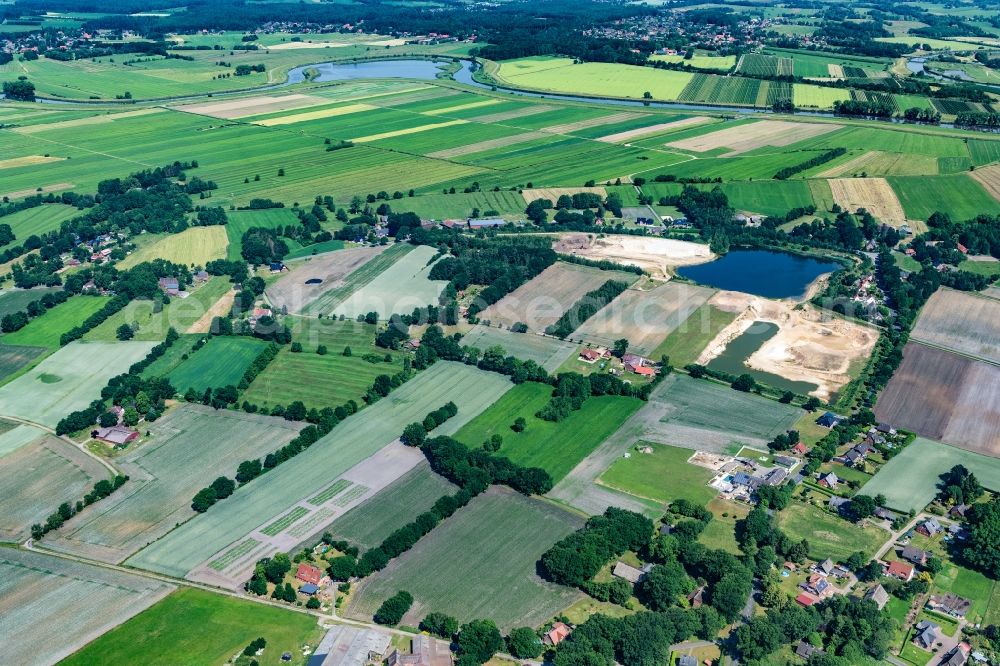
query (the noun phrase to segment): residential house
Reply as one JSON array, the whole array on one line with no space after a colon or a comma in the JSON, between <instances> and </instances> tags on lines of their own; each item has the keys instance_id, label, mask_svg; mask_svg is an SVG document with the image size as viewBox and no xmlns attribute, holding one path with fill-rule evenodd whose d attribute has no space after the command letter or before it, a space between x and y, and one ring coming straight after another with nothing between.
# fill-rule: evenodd
<instances>
[{"instance_id":1,"label":"residential house","mask_svg":"<svg viewBox=\"0 0 1000 666\"><path fill-rule=\"evenodd\" d=\"M622 363L627 366L632 365L630 366L637 367L646 365L649 363L648 359L633 353L625 353L622 357Z\"/></svg>"},{"instance_id":2,"label":"residential house","mask_svg":"<svg viewBox=\"0 0 1000 666\"><path fill-rule=\"evenodd\" d=\"M952 507L949 511L949 516L955 519L960 519L964 518L969 506L965 504L959 504Z\"/></svg>"},{"instance_id":3,"label":"residential house","mask_svg":"<svg viewBox=\"0 0 1000 666\"><path fill-rule=\"evenodd\" d=\"M596 350L588 348L583 350L579 355L579 360L589 363L593 363L597 361L602 358L602 354Z\"/></svg>"},{"instance_id":4,"label":"residential house","mask_svg":"<svg viewBox=\"0 0 1000 666\"><path fill-rule=\"evenodd\" d=\"M826 576L830 575L833 571L835 567L832 559L828 558L827 559L814 565L812 569L815 572Z\"/></svg>"},{"instance_id":5,"label":"residential house","mask_svg":"<svg viewBox=\"0 0 1000 666\"><path fill-rule=\"evenodd\" d=\"M879 610L882 610L889 600L889 594L881 584L878 584L867 592L864 597L866 599L874 602L878 606Z\"/></svg>"},{"instance_id":6,"label":"residential house","mask_svg":"<svg viewBox=\"0 0 1000 666\"><path fill-rule=\"evenodd\" d=\"M195 272L194 279L199 282L207 282L210 278L210 274L203 270Z\"/></svg>"},{"instance_id":7,"label":"residential house","mask_svg":"<svg viewBox=\"0 0 1000 666\"><path fill-rule=\"evenodd\" d=\"M618 560L612 572L614 576L621 578L635 584L641 581L645 575L643 571L639 569Z\"/></svg>"},{"instance_id":8,"label":"residential house","mask_svg":"<svg viewBox=\"0 0 1000 666\"><path fill-rule=\"evenodd\" d=\"M700 586L693 591L693 592L689 594L687 598L691 608L700 608L704 603L705 586Z\"/></svg>"},{"instance_id":9,"label":"residential house","mask_svg":"<svg viewBox=\"0 0 1000 666\"><path fill-rule=\"evenodd\" d=\"M827 411L817 419L816 423L824 427L831 428L831 429L843 420L843 417L837 415L831 412Z\"/></svg>"},{"instance_id":10,"label":"residential house","mask_svg":"<svg viewBox=\"0 0 1000 666\"><path fill-rule=\"evenodd\" d=\"M930 650L938 639L939 625L928 620L922 620L915 625L914 643L926 650Z\"/></svg>"},{"instance_id":11,"label":"residential house","mask_svg":"<svg viewBox=\"0 0 1000 666\"><path fill-rule=\"evenodd\" d=\"M895 521L898 517L895 513L883 507L877 507L874 512L874 516L880 519L891 521Z\"/></svg>"},{"instance_id":12,"label":"residential house","mask_svg":"<svg viewBox=\"0 0 1000 666\"><path fill-rule=\"evenodd\" d=\"M297 569L295 577L303 582L318 585L322 579L323 575L322 571L319 568L307 563L300 563Z\"/></svg>"},{"instance_id":13,"label":"residential house","mask_svg":"<svg viewBox=\"0 0 1000 666\"><path fill-rule=\"evenodd\" d=\"M808 452L808 447L801 441L791 448L791 451L796 454L802 456Z\"/></svg>"},{"instance_id":14,"label":"residential house","mask_svg":"<svg viewBox=\"0 0 1000 666\"><path fill-rule=\"evenodd\" d=\"M807 660L813 655L816 654L823 655L824 651L804 641L800 641L796 647L795 654L801 658Z\"/></svg>"},{"instance_id":15,"label":"residential house","mask_svg":"<svg viewBox=\"0 0 1000 666\"><path fill-rule=\"evenodd\" d=\"M569 636L572 630L569 626L561 622L555 622L552 626L552 628L543 635L543 643L552 647L559 645L563 640Z\"/></svg>"},{"instance_id":16,"label":"residential house","mask_svg":"<svg viewBox=\"0 0 1000 666\"><path fill-rule=\"evenodd\" d=\"M941 525L936 518L930 517L917 526L916 531L921 534L928 537L932 537L939 533L942 529Z\"/></svg>"},{"instance_id":17,"label":"residential house","mask_svg":"<svg viewBox=\"0 0 1000 666\"><path fill-rule=\"evenodd\" d=\"M176 296L179 292L179 283L177 279L172 277L163 277L158 280L159 288L170 296Z\"/></svg>"},{"instance_id":18,"label":"residential house","mask_svg":"<svg viewBox=\"0 0 1000 666\"><path fill-rule=\"evenodd\" d=\"M945 653L940 662L940 666L963 666L967 663L971 646L965 643L961 643Z\"/></svg>"},{"instance_id":19,"label":"residential house","mask_svg":"<svg viewBox=\"0 0 1000 666\"><path fill-rule=\"evenodd\" d=\"M818 484L822 487L830 489L836 489L838 484L840 480L839 479L834 472L829 472L829 473L820 477Z\"/></svg>"},{"instance_id":20,"label":"residential house","mask_svg":"<svg viewBox=\"0 0 1000 666\"><path fill-rule=\"evenodd\" d=\"M894 577L905 582L911 580L914 574L914 569L913 565L899 561L894 561L888 564L886 572L887 575Z\"/></svg>"},{"instance_id":21,"label":"residential house","mask_svg":"<svg viewBox=\"0 0 1000 666\"><path fill-rule=\"evenodd\" d=\"M967 599L961 597L950 592L940 595L932 595L929 600L927 606L933 610L958 618L964 618L971 606L971 602Z\"/></svg>"},{"instance_id":22,"label":"residential house","mask_svg":"<svg viewBox=\"0 0 1000 666\"><path fill-rule=\"evenodd\" d=\"M115 425L107 428L99 428L91 433L94 438L112 445L116 447L125 446L139 437L139 433L132 429L122 425Z\"/></svg>"},{"instance_id":23,"label":"residential house","mask_svg":"<svg viewBox=\"0 0 1000 666\"><path fill-rule=\"evenodd\" d=\"M796 458L788 456L783 456L779 455L774 457L774 462L778 465L789 469L795 466L799 462Z\"/></svg>"},{"instance_id":24,"label":"residential house","mask_svg":"<svg viewBox=\"0 0 1000 666\"><path fill-rule=\"evenodd\" d=\"M814 573L804 582L800 586L809 593L819 598L830 596L834 591L833 587L829 582L825 576L818 573Z\"/></svg>"},{"instance_id":25,"label":"residential house","mask_svg":"<svg viewBox=\"0 0 1000 666\"><path fill-rule=\"evenodd\" d=\"M628 371L641 376L651 377L656 375L656 371L654 368L647 366L633 366L626 363L625 368Z\"/></svg>"},{"instance_id":26,"label":"residential house","mask_svg":"<svg viewBox=\"0 0 1000 666\"><path fill-rule=\"evenodd\" d=\"M900 557L905 560L915 565L921 566L925 565L930 554L926 551L912 546L905 546L900 552Z\"/></svg>"}]
</instances>

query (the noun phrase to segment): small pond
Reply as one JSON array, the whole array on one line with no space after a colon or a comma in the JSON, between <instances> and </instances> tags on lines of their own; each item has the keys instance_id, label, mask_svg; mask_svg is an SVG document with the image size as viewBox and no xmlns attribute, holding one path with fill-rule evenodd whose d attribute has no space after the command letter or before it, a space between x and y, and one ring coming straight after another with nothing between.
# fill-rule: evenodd
<instances>
[{"instance_id":1,"label":"small pond","mask_svg":"<svg viewBox=\"0 0 1000 666\"><path fill-rule=\"evenodd\" d=\"M707 364L709 369L728 373L732 375L749 374L759 382L781 390L788 390L804 395L818 388L814 383L788 380L776 374L751 369L743 363L779 331L778 326L770 322L755 321L749 328L730 342L722 353Z\"/></svg>"},{"instance_id":2,"label":"small pond","mask_svg":"<svg viewBox=\"0 0 1000 666\"><path fill-rule=\"evenodd\" d=\"M804 296L809 286L820 276L840 269L841 265L832 261L823 261L790 253L764 250L733 250L717 260L708 263L680 268L677 272L682 276L698 283L723 289L748 293L768 298L799 298Z\"/></svg>"}]
</instances>

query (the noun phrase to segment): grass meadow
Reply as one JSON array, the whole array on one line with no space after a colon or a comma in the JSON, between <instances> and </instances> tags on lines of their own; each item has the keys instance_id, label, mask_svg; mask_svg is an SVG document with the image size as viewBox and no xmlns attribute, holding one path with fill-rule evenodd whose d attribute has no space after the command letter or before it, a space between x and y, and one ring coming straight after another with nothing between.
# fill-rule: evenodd
<instances>
[{"instance_id":1,"label":"grass meadow","mask_svg":"<svg viewBox=\"0 0 1000 666\"><path fill-rule=\"evenodd\" d=\"M866 558L872 556L880 545L889 537L888 532L875 527L861 527L809 504L793 501L789 506L777 514L776 526L788 533L808 540L810 549L809 557L818 560L829 558L842 562L855 552L863 552Z\"/></svg>"},{"instance_id":2,"label":"grass meadow","mask_svg":"<svg viewBox=\"0 0 1000 666\"><path fill-rule=\"evenodd\" d=\"M711 470L687 463L693 452L689 449L639 441L629 458L619 458L600 477L600 483L629 494L667 504L677 499L685 499L703 507L717 495L717 491L707 485L715 475ZM637 451L640 446L652 447L652 453L647 454Z\"/></svg>"},{"instance_id":3,"label":"grass meadow","mask_svg":"<svg viewBox=\"0 0 1000 666\"><path fill-rule=\"evenodd\" d=\"M20 330L0 336L0 341L7 345L21 345L54 348L59 347L61 335L79 325L91 315L101 309L110 298L101 296L76 296L48 310L42 315L31 320Z\"/></svg>"},{"instance_id":4,"label":"grass meadow","mask_svg":"<svg viewBox=\"0 0 1000 666\"><path fill-rule=\"evenodd\" d=\"M118 264L121 268L129 268L143 262L158 258L186 266L203 266L210 261L225 258L228 243L227 230L222 226L198 226L188 228L180 233L167 235L151 243L144 244Z\"/></svg>"},{"instance_id":5,"label":"grass meadow","mask_svg":"<svg viewBox=\"0 0 1000 666\"><path fill-rule=\"evenodd\" d=\"M22 289L13 289L0 292L0 317L16 312L24 310L28 304L39 299L47 293L53 293L60 290L57 288L44 288Z\"/></svg>"},{"instance_id":6,"label":"grass meadow","mask_svg":"<svg viewBox=\"0 0 1000 666\"><path fill-rule=\"evenodd\" d=\"M221 336L210 338L203 348L191 353L190 357L170 372L167 377L179 393L184 393L189 389L194 389L200 393L206 389L238 384L245 371L267 344L263 341L246 337Z\"/></svg>"},{"instance_id":7,"label":"grass meadow","mask_svg":"<svg viewBox=\"0 0 1000 666\"><path fill-rule=\"evenodd\" d=\"M656 359L666 355L675 367L682 367L695 361L707 345L727 326L736 318L736 313L727 312L706 303L696 310L676 329L669 334L651 354L652 358Z\"/></svg>"},{"instance_id":8,"label":"grass meadow","mask_svg":"<svg viewBox=\"0 0 1000 666\"><path fill-rule=\"evenodd\" d=\"M178 590L155 605L105 634L61 663L67 666L96 666L109 663L194 664L213 664L224 663L258 637L263 637L267 643L265 650L257 660L263 666L279 666L283 652L299 653L303 645L317 646L323 632L311 615L195 589L184 588Z\"/></svg>"},{"instance_id":9,"label":"grass meadow","mask_svg":"<svg viewBox=\"0 0 1000 666\"><path fill-rule=\"evenodd\" d=\"M38 236L59 229L62 222L82 214L80 210L72 206L60 204L49 204L23 210L13 214L0 217L0 223L9 225L15 236L16 242L21 243L33 234Z\"/></svg>"},{"instance_id":10,"label":"grass meadow","mask_svg":"<svg viewBox=\"0 0 1000 666\"><path fill-rule=\"evenodd\" d=\"M610 435L633 413L643 404L639 399L619 396L593 397L584 402L583 407L559 422L545 421L534 416L549 400L553 388L548 385L529 382L517 385L479 416L456 433L455 437L470 447L477 447L496 433L504 439L499 453L522 465L543 468L558 482ZM511 426L517 417L523 417L527 423L525 430L519 433L512 431Z\"/></svg>"},{"instance_id":11,"label":"grass meadow","mask_svg":"<svg viewBox=\"0 0 1000 666\"><path fill-rule=\"evenodd\" d=\"M414 596L414 605L403 619L403 624L414 626L429 612L445 612L463 622L478 618L491 618L505 632L516 626L539 626L581 596L575 589L545 582L536 575L536 561L553 543L583 525L580 518L556 506L497 487L478 497L437 527L414 548L392 561L387 568L366 579L356 590L347 612L351 616L368 620L384 599L404 588Z\"/></svg>"},{"instance_id":12,"label":"grass meadow","mask_svg":"<svg viewBox=\"0 0 1000 666\"><path fill-rule=\"evenodd\" d=\"M946 213L956 220L969 220L980 214L1000 214L1000 203L986 192L981 185L965 174L956 174L933 177L911 176L895 176L887 179L899 198L907 218L925 220L936 211Z\"/></svg>"},{"instance_id":13,"label":"grass meadow","mask_svg":"<svg viewBox=\"0 0 1000 666\"><path fill-rule=\"evenodd\" d=\"M284 513L288 507L324 488L336 477L398 438L407 424L421 419L450 400L459 407L459 413L439 429L440 434L452 433L493 403L512 386L507 378L460 364L439 361L381 400L343 421L326 436L308 449L247 486L238 489L232 498L197 516L130 558L128 565L177 576L181 576L270 519Z\"/></svg>"}]
</instances>

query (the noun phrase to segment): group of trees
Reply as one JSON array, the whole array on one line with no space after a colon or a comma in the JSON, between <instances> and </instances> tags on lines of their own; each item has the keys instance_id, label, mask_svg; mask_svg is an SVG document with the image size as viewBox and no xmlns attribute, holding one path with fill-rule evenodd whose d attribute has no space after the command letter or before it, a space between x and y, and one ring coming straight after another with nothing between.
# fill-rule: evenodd
<instances>
[{"instance_id":1,"label":"group of trees","mask_svg":"<svg viewBox=\"0 0 1000 666\"><path fill-rule=\"evenodd\" d=\"M847 152L845 147L839 147L826 151L810 159L795 165L784 167L774 174L774 179L783 180L787 179L801 172L833 160L843 155Z\"/></svg>"},{"instance_id":2,"label":"group of trees","mask_svg":"<svg viewBox=\"0 0 1000 666\"><path fill-rule=\"evenodd\" d=\"M16 80L3 82L2 90L5 97L10 100L31 102L35 101L35 85L24 77L20 77Z\"/></svg>"},{"instance_id":3,"label":"group of trees","mask_svg":"<svg viewBox=\"0 0 1000 666\"><path fill-rule=\"evenodd\" d=\"M948 471L941 475L941 480L939 498L942 502L958 504L972 504L984 494L985 490L972 472L962 465L955 465Z\"/></svg>"},{"instance_id":4,"label":"group of trees","mask_svg":"<svg viewBox=\"0 0 1000 666\"><path fill-rule=\"evenodd\" d=\"M562 314L556 322L545 329L546 334L564 339L574 331L585 321L628 288L628 283L617 280L608 280L599 287L587 293Z\"/></svg>"},{"instance_id":5,"label":"group of trees","mask_svg":"<svg viewBox=\"0 0 1000 666\"><path fill-rule=\"evenodd\" d=\"M124 484L128 480L128 476L117 475L110 480L104 479L96 482L91 491L86 494L83 499L77 501L74 506L67 502L62 503L53 513L49 515L43 524L32 524L31 533L33 539L39 539L49 532L59 528L66 522L85 507L108 496Z\"/></svg>"},{"instance_id":6,"label":"group of trees","mask_svg":"<svg viewBox=\"0 0 1000 666\"><path fill-rule=\"evenodd\" d=\"M460 442L448 436L438 436L424 441L420 448L430 463L432 469L462 488L470 490L477 494L492 484L506 485L526 495L536 494L540 495L550 491L554 483L551 477L544 469L517 465L505 457L492 455L484 449L470 449Z\"/></svg>"},{"instance_id":7,"label":"group of trees","mask_svg":"<svg viewBox=\"0 0 1000 666\"><path fill-rule=\"evenodd\" d=\"M591 517L584 527L559 541L543 554L540 560L541 570L547 579L560 584L581 588L588 582L611 560L629 550L640 550L648 545L653 533L653 522L643 515L610 506L603 515Z\"/></svg>"}]
</instances>

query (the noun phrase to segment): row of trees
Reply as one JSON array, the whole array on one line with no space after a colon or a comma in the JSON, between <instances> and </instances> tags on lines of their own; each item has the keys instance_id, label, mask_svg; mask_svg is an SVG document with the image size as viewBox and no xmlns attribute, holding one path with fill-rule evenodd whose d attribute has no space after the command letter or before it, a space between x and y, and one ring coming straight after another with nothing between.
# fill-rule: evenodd
<instances>
[{"instance_id":1,"label":"row of trees","mask_svg":"<svg viewBox=\"0 0 1000 666\"><path fill-rule=\"evenodd\" d=\"M43 524L32 524L31 533L33 539L40 539L51 531L59 528L67 521L87 506L106 497L119 488L128 480L128 476L117 475L110 480L99 480L93 487L91 491L86 494L82 500L78 500L75 505L71 505L67 502L62 503L53 513L49 515Z\"/></svg>"},{"instance_id":2,"label":"row of trees","mask_svg":"<svg viewBox=\"0 0 1000 666\"><path fill-rule=\"evenodd\" d=\"M587 293L562 314L556 322L545 329L546 334L564 339L574 331L584 322L628 288L629 284L623 281L615 280L608 280L596 289Z\"/></svg>"}]
</instances>

